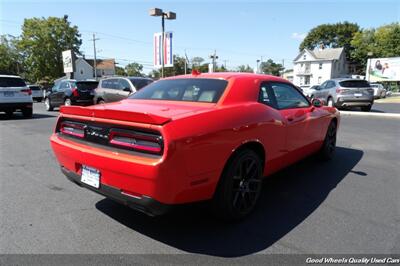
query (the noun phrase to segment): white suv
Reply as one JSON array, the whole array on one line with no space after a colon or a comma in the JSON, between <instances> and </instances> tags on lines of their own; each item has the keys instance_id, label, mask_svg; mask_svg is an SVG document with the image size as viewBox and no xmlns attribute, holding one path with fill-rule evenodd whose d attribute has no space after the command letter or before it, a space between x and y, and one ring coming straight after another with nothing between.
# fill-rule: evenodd
<instances>
[{"instance_id":1,"label":"white suv","mask_svg":"<svg viewBox=\"0 0 400 266\"><path fill-rule=\"evenodd\" d=\"M10 118L16 110L22 111L24 117L32 117L33 109L32 91L26 84L22 78L18 76L0 75L0 112L5 112Z\"/></svg>"}]
</instances>

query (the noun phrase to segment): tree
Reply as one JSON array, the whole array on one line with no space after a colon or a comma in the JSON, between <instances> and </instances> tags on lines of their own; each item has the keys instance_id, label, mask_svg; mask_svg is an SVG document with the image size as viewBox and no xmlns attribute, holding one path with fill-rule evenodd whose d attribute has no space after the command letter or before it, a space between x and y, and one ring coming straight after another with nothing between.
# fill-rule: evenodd
<instances>
[{"instance_id":1,"label":"tree","mask_svg":"<svg viewBox=\"0 0 400 266\"><path fill-rule=\"evenodd\" d=\"M353 61L357 63L357 72L361 74L365 74L367 58L372 57L393 57L400 56L400 23L395 23L383 26L376 29L366 29L360 32L356 33L354 37L351 42L351 44L354 48L351 53L351 57Z\"/></svg>"},{"instance_id":2,"label":"tree","mask_svg":"<svg viewBox=\"0 0 400 266\"><path fill-rule=\"evenodd\" d=\"M142 73L143 69L143 65L142 65L138 63L134 62L135 63L131 63L125 66L125 70L127 75L129 76L133 76L140 77L145 75Z\"/></svg>"},{"instance_id":3,"label":"tree","mask_svg":"<svg viewBox=\"0 0 400 266\"><path fill-rule=\"evenodd\" d=\"M0 38L0 73L5 74L11 74L18 75L23 71L22 66L22 59L21 55L16 46L17 40L16 38L7 39L6 35L1 35Z\"/></svg>"},{"instance_id":4,"label":"tree","mask_svg":"<svg viewBox=\"0 0 400 266\"><path fill-rule=\"evenodd\" d=\"M17 46L22 52L24 59L24 65L27 78L33 81L37 81L45 77L47 77L53 80L62 76L63 72L62 51L67 50L71 50L77 54L80 54L79 49L82 42L77 26L71 26L67 14L62 18L54 17L25 19L22 28L22 34Z\"/></svg>"},{"instance_id":5,"label":"tree","mask_svg":"<svg viewBox=\"0 0 400 266\"><path fill-rule=\"evenodd\" d=\"M301 51L306 48L312 50L317 47L322 45L329 48L335 48L344 47L347 54L352 50L351 41L355 34L361 30L357 24L346 21L342 23L328 24L323 24L316 27L312 29L307 35L300 45L299 50Z\"/></svg>"},{"instance_id":6,"label":"tree","mask_svg":"<svg viewBox=\"0 0 400 266\"><path fill-rule=\"evenodd\" d=\"M237 67L239 73L240 72L247 72L252 73L254 72L253 68L252 68L248 65L241 65Z\"/></svg>"},{"instance_id":7,"label":"tree","mask_svg":"<svg viewBox=\"0 0 400 266\"><path fill-rule=\"evenodd\" d=\"M128 74L124 71L126 70L122 67L117 66L116 65L115 70L116 75L122 76L126 76Z\"/></svg>"},{"instance_id":8,"label":"tree","mask_svg":"<svg viewBox=\"0 0 400 266\"><path fill-rule=\"evenodd\" d=\"M205 60L201 57L193 57L191 60L193 66L195 66L200 67L201 65L204 61Z\"/></svg>"},{"instance_id":9,"label":"tree","mask_svg":"<svg viewBox=\"0 0 400 266\"><path fill-rule=\"evenodd\" d=\"M285 69L284 68L281 64L277 63L275 63L272 59L268 59L266 62L262 62L260 65L260 70L261 68L262 73L276 76L280 76L281 72Z\"/></svg>"}]
</instances>

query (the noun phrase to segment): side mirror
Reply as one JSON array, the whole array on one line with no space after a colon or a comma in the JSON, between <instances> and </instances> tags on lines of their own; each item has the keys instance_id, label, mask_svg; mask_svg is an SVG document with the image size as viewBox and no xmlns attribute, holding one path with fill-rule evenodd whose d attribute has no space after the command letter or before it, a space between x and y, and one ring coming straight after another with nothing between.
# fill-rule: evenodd
<instances>
[{"instance_id":1,"label":"side mirror","mask_svg":"<svg viewBox=\"0 0 400 266\"><path fill-rule=\"evenodd\" d=\"M319 91L320 89L321 91L321 87L319 86L314 89Z\"/></svg>"},{"instance_id":2,"label":"side mirror","mask_svg":"<svg viewBox=\"0 0 400 266\"><path fill-rule=\"evenodd\" d=\"M312 100L312 105L315 107L321 107L323 106L323 102L319 99L315 98Z\"/></svg>"}]
</instances>

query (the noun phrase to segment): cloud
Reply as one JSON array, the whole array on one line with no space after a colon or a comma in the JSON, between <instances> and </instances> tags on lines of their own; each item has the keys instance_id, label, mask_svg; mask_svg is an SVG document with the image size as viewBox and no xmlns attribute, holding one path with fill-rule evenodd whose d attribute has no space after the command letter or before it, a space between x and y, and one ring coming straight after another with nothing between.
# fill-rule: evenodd
<instances>
[{"instance_id":1,"label":"cloud","mask_svg":"<svg viewBox=\"0 0 400 266\"><path fill-rule=\"evenodd\" d=\"M306 37L307 33L300 33L294 32L293 34L292 32L291 38L299 40L302 40Z\"/></svg>"}]
</instances>

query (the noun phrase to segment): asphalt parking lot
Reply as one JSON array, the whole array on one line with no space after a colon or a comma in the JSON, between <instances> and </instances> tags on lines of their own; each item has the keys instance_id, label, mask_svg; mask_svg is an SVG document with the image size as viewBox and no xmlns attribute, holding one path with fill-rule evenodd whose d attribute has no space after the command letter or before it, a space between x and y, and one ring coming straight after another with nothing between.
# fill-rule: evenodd
<instances>
[{"instance_id":1,"label":"asphalt parking lot","mask_svg":"<svg viewBox=\"0 0 400 266\"><path fill-rule=\"evenodd\" d=\"M267 254L285 253L308 254L400 254L400 172L399 168L400 152L400 119L386 118L372 118L351 116L343 117L338 137L338 147L335 159L326 163L310 158L276 174L265 182L260 203L254 214L244 221L236 224L224 224L211 217L202 205L184 206L163 217L152 218L117 204L101 196L73 184L62 175L50 148L49 140L58 112L45 112L43 104L34 103L34 119L23 119L21 115L9 120L0 114L0 253L13 254L54 254L70 254L74 253L93 254L191 254L212 255L208 258L241 257L258 253Z\"/></svg>"}]
</instances>

